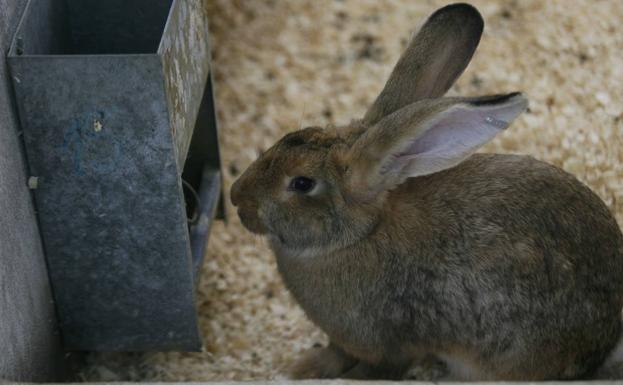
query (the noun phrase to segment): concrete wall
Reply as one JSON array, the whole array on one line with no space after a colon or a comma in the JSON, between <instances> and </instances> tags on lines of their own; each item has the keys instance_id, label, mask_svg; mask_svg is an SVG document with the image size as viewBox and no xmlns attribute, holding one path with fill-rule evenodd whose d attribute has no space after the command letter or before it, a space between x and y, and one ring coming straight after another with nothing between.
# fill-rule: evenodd
<instances>
[{"instance_id":1,"label":"concrete wall","mask_svg":"<svg viewBox=\"0 0 623 385\"><path fill-rule=\"evenodd\" d=\"M48 280L41 243L30 193L27 187L26 168L20 145L18 120L12 98L12 91L5 58L15 29L27 0L0 0L0 49L2 56L0 63L0 350L0 378L12 380L33 381L49 380L55 377L57 364L62 359L51 292Z\"/></svg>"}]
</instances>

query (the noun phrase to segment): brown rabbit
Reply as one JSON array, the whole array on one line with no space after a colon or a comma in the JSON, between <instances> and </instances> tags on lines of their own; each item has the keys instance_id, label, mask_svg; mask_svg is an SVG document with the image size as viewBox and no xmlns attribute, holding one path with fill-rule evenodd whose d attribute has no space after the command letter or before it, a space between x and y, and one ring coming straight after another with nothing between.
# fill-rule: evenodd
<instances>
[{"instance_id":1,"label":"brown rabbit","mask_svg":"<svg viewBox=\"0 0 623 385\"><path fill-rule=\"evenodd\" d=\"M442 97L469 62L480 39L484 21L471 5L455 4L440 9L431 16L402 55L382 92L363 118L344 127L322 129L313 126L287 135L254 162L232 187L231 198L244 225L251 231L268 236L285 283L307 314L331 339L328 347L310 351L295 367L294 377L405 378L421 362L442 363L446 379L477 380L544 380L581 378L592 375L613 350L619 337L623 304L623 236L613 216L599 198L567 172L524 155L472 154L511 123L528 105L520 93L472 98Z\"/></svg>"}]
</instances>

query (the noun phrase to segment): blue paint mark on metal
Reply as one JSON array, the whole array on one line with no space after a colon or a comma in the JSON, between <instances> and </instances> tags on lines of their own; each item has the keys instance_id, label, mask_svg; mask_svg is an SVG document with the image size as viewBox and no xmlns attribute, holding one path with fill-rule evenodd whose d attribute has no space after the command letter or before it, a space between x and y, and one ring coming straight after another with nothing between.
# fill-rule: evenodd
<instances>
[{"instance_id":1,"label":"blue paint mark on metal","mask_svg":"<svg viewBox=\"0 0 623 385\"><path fill-rule=\"evenodd\" d=\"M82 149L80 145L79 124L78 120L74 120L72 124L67 131L64 136L63 143L63 148L68 151L72 159L73 167L75 173L79 175L83 174L80 166L80 162Z\"/></svg>"},{"instance_id":2,"label":"blue paint mark on metal","mask_svg":"<svg viewBox=\"0 0 623 385\"><path fill-rule=\"evenodd\" d=\"M78 175L84 175L85 169L101 174L110 173L119 165L115 163L115 159L121 159L122 145L114 136L114 132L109 129L104 129L105 121L105 114L102 110L86 114L75 119L66 131L63 138L62 148L71 155L74 171ZM111 146L109 157L102 160L92 160L88 155L101 150L103 146Z\"/></svg>"}]
</instances>

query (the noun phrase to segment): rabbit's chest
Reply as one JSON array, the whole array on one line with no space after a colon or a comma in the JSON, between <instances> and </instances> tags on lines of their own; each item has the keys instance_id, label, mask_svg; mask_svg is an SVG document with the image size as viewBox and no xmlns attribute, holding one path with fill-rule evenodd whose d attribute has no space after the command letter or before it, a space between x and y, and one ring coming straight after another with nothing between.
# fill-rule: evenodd
<instances>
[{"instance_id":1,"label":"rabbit's chest","mask_svg":"<svg viewBox=\"0 0 623 385\"><path fill-rule=\"evenodd\" d=\"M293 294L310 319L328 335L330 340L352 355L361 359L365 359L371 362L380 360L383 355L379 348L384 345L385 339L381 334L382 330L375 327L376 319L370 301L364 300L365 292L355 293L352 288L341 288L337 285L330 288L322 288L318 285L305 288L300 291L292 290ZM325 296L328 292L335 293L329 297Z\"/></svg>"},{"instance_id":2,"label":"rabbit's chest","mask_svg":"<svg viewBox=\"0 0 623 385\"><path fill-rule=\"evenodd\" d=\"M375 297L375 289L363 273L351 274L359 277L355 278L348 273L339 274L330 266L325 267L308 264L303 261L287 259L282 256L278 261L279 270L287 287L310 319L328 335L332 341L340 346L354 356L374 360L380 354L379 347L385 338L380 335L381 330L374 325L378 322L374 309Z\"/></svg>"}]
</instances>

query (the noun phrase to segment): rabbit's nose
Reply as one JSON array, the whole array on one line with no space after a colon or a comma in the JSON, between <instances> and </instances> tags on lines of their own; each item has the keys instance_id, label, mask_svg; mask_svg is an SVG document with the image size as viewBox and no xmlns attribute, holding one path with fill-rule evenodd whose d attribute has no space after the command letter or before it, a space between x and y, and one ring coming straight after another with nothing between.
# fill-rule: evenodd
<instances>
[{"instance_id":1,"label":"rabbit's nose","mask_svg":"<svg viewBox=\"0 0 623 385\"><path fill-rule=\"evenodd\" d=\"M239 179L234 182L234 183L231 188L230 195L231 201L234 206L238 206L240 204L242 197L242 189L240 179Z\"/></svg>"}]
</instances>

